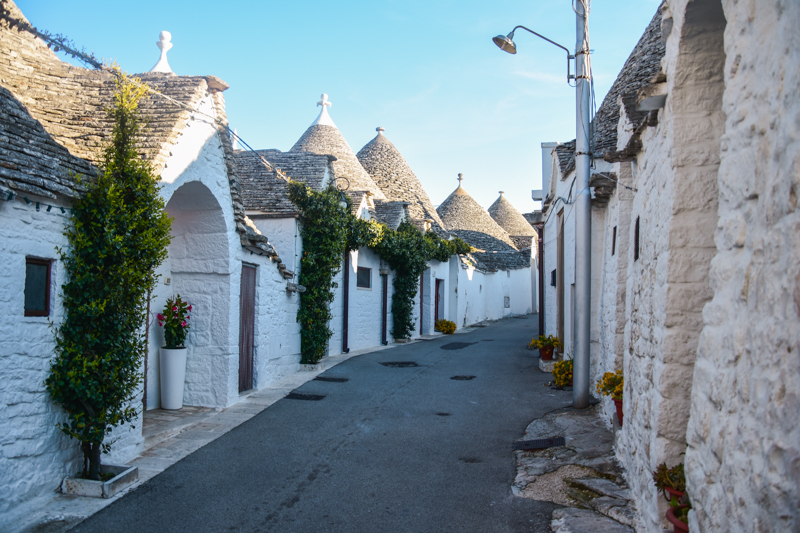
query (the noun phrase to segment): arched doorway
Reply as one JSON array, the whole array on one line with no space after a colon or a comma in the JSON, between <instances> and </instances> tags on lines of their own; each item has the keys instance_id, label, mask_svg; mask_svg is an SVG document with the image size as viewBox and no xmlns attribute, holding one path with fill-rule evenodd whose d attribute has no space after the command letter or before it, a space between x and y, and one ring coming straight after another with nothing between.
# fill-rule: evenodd
<instances>
[{"instance_id":1,"label":"arched doorway","mask_svg":"<svg viewBox=\"0 0 800 533\"><path fill-rule=\"evenodd\" d=\"M228 231L224 215L219 203L209 188L200 182L194 181L180 186L169 200L166 210L172 218L172 239L168 252L171 282L168 295L178 294L193 306L191 328L187 340L188 354L184 398L184 404L203 406L225 406L229 393L232 361L238 357L236 332L232 333L232 305L238 305L238 295L232 299L230 255Z\"/></svg>"}]
</instances>

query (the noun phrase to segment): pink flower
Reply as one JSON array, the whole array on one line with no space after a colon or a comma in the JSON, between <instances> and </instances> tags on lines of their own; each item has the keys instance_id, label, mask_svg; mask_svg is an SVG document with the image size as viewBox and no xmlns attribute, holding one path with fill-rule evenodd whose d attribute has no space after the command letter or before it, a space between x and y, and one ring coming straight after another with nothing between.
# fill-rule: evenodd
<instances>
[{"instance_id":1,"label":"pink flower","mask_svg":"<svg viewBox=\"0 0 800 533\"><path fill-rule=\"evenodd\" d=\"M187 325L186 321L184 321L181 323L181 327L186 327Z\"/></svg>"},{"instance_id":2,"label":"pink flower","mask_svg":"<svg viewBox=\"0 0 800 533\"><path fill-rule=\"evenodd\" d=\"M158 322L159 326L163 326L163 322L160 321Z\"/></svg>"},{"instance_id":3,"label":"pink flower","mask_svg":"<svg viewBox=\"0 0 800 533\"><path fill-rule=\"evenodd\" d=\"M163 315L159 313L158 315L157 313L157 318L159 321L163 321L165 319Z\"/></svg>"},{"instance_id":4,"label":"pink flower","mask_svg":"<svg viewBox=\"0 0 800 533\"><path fill-rule=\"evenodd\" d=\"M175 306L171 309L174 311L178 311L178 307L176 306Z\"/></svg>"},{"instance_id":5,"label":"pink flower","mask_svg":"<svg viewBox=\"0 0 800 533\"><path fill-rule=\"evenodd\" d=\"M187 308L187 310L191 312L192 310L192 305L189 305Z\"/></svg>"}]
</instances>

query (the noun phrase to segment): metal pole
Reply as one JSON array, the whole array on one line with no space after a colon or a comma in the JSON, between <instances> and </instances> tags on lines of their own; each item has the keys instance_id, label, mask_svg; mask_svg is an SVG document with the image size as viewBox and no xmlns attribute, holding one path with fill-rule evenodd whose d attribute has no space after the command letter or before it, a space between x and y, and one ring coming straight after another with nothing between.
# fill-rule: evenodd
<instances>
[{"instance_id":1,"label":"metal pole","mask_svg":"<svg viewBox=\"0 0 800 533\"><path fill-rule=\"evenodd\" d=\"M589 45L588 41L586 13L590 0L577 0L575 4L576 12L576 105L576 189L578 193L575 201L576 223L575 283L576 299L574 323L575 332L573 408L580 409L589 407L590 353L591 281L591 221L589 184L590 170L589 118L590 114L590 92L588 63Z\"/></svg>"}]
</instances>

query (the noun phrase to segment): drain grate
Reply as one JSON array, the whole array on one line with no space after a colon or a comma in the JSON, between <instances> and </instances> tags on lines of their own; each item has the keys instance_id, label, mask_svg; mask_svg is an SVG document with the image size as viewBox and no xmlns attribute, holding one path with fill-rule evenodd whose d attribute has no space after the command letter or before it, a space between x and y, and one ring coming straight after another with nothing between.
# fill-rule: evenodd
<instances>
[{"instance_id":1,"label":"drain grate","mask_svg":"<svg viewBox=\"0 0 800 533\"><path fill-rule=\"evenodd\" d=\"M304 393L290 392L284 399L296 400L319 401L325 398L325 395L321 395Z\"/></svg>"},{"instance_id":2,"label":"drain grate","mask_svg":"<svg viewBox=\"0 0 800 533\"><path fill-rule=\"evenodd\" d=\"M398 368L416 367L420 366L416 362L408 361L400 361L398 362L381 362L380 364L387 367Z\"/></svg>"},{"instance_id":3,"label":"drain grate","mask_svg":"<svg viewBox=\"0 0 800 533\"><path fill-rule=\"evenodd\" d=\"M565 445L565 439L562 437L553 437L549 438L522 441L518 441L513 444L513 450L535 450L548 448L552 447L563 446Z\"/></svg>"},{"instance_id":4,"label":"drain grate","mask_svg":"<svg viewBox=\"0 0 800 533\"><path fill-rule=\"evenodd\" d=\"M468 375L458 375L450 378L452 380L458 380L465 381L475 379L476 376Z\"/></svg>"},{"instance_id":5,"label":"drain grate","mask_svg":"<svg viewBox=\"0 0 800 533\"><path fill-rule=\"evenodd\" d=\"M477 343L457 342L453 342L440 346L441 349L446 350L459 350L467 347Z\"/></svg>"},{"instance_id":6,"label":"drain grate","mask_svg":"<svg viewBox=\"0 0 800 533\"><path fill-rule=\"evenodd\" d=\"M444 417L448 416L451 416L451 413L444 412L440 412L435 414L438 416Z\"/></svg>"},{"instance_id":7,"label":"drain grate","mask_svg":"<svg viewBox=\"0 0 800 533\"><path fill-rule=\"evenodd\" d=\"M463 462L468 464L472 464L481 463L482 461L481 459L473 457L463 457L458 459Z\"/></svg>"},{"instance_id":8,"label":"drain grate","mask_svg":"<svg viewBox=\"0 0 800 533\"><path fill-rule=\"evenodd\" d=\"M496 340L494 339L483 339L480 341L485 342L492 342Z\"/></svg>"},{"instance_id":9,"label":"drain grate","mask_svg":"<svg viewBox=\"0 0 800 533\"><path fill-rule=\"evenodd\" d=\"M348 378L330 377L321 376L317 376L317 377L313 379L317 381L330 382L339 383L343 383L348 381Z\"/></svg>"}]
</instances>

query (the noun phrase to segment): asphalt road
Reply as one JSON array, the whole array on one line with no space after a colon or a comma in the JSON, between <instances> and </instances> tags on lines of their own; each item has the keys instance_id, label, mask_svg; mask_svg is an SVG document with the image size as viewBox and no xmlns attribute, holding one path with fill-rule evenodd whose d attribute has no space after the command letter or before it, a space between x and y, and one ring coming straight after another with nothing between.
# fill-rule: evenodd
<instances>
[{"instance_id":1,"label":"asphalt road","mask_svg":"<svg viewBox=\"0 0 800 533\"><path fill-rule=\"evenodd\" d=\"M321 400L284 399L178 463L72 529L76 532L266 531L281 532L548 532L553 504L514 497L509 489L516 472L511 446L531 420L571 402L571 394L542 386L551 376L538 372L538 359L525 347L537 331L537 315L519 318L509 318L474 331L354 357L321 375L325 378L347 378L346 382L312 380L294 392L324 396ZM381 365L386 362L413 362L420 366L394 367ZM453 376L475 376L467 380L453 380Z\"/></svg>"}]
</instances>

